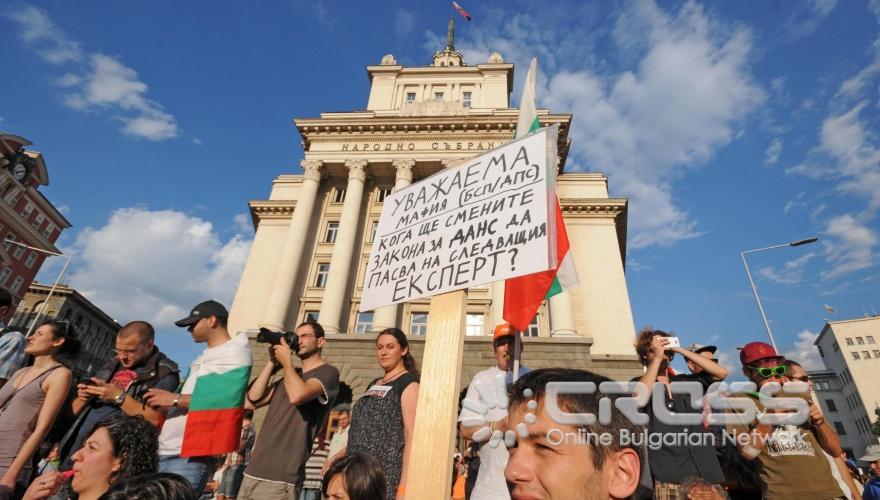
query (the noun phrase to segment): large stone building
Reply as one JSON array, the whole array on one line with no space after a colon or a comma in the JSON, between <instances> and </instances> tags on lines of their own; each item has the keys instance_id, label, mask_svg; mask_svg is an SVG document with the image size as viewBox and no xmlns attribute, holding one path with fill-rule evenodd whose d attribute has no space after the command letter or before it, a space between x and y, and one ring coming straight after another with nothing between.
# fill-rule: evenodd
<instances>
[{"instance_id":1,"label":"large stone building","mask_svg":"<svg viewBox=\"0 0 880 500\"><path fill-rule=\"evenodd\" d=\"M48 319L67 320L74 326L82 345L79 355L74 359L72 367L78 379L94 375L106 362L114 357L115 342L116 334L121 327L116 321L76 290L60 283L53 292L52 286L33 282L19 305L10 325L26 332L35 319L38 323Z\"/></svg>"},{"instance_id":2,"label":"large stone building","mask_svg":"<svg viewBox=\"0 0 880 500\"><path fill-rule=\"evenodd\" d=\"M54 244L63 230L70 227L70 223L42 194L38 188L49 184L48 172L42 154L24 149L33 143L22 137L0 132L0 239L4 240L0 252L0 287L4 287L11 291L17 302L21 300L49 252L57 254L61 252ZM14 311L10 311L0 321L8 322Z\"/></svg>"},{"instance_id":3,"label":"large stone building","mask_svg":"<svg viewBox=\"0 0 880 500\"><path fill-rule=\"evenodd\" d=\"M873 317L827 322L815 342L826 370L822 372L810 372L814 379L814 388L826 416L833 421L844 446L855 458L863 456L866 447L878 443L878 437L871 432L871 423L877 419L876 411L880 406L880 323L880 317ZM821 387L816 385L821 382Z\"/></svg>"},{"instance_id":4,"label":"large stone building","mask_svg":"<svg viewBox=\"0 0 880 500\"><path fill-rule=\"evenodd\" d=\"M328 331L327 357L341 368L343 379L358 395L379 370L374 353L375 332L396 325L409 334L415 355L420 356L428 324L429 302L428 298L359 314L365 268L385 196L469 157L478 155L512 140L519 110L509 106L515 68L495 52L485 64L466 65L450 38L445 49L434 54L430 66L404 68L391 54L366 69L371 85L366 110L322 113L320 117L294 119L304 151L303 174L281 174L274 180L269 199L249 202L256 235L231 309L230 330L254 332L257 327L290 328L309 318L318 320ZM624 271L626 246L627 199L609 198L606 176L598 173L578 173L566 168L571 114L538 110L541 126L558 124L558 192L581 286L555 297L541 307L526 335L524 361L529 366L561 365L587 367L621 378L640 372L633 348L634 328ZM495 324L502 322L503 282L467 290L467 335L462 384L466 384L475 372L492 364L490 336ZM265 358L265 349L256 348L256 364Z\"/></svg>"}]
</instances>

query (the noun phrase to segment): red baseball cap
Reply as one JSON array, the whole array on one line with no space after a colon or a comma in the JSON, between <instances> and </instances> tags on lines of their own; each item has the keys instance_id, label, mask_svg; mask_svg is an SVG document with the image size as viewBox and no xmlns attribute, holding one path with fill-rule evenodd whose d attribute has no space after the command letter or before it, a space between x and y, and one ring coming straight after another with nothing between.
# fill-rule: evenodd
<instances>
[{"instance_id":1,"label":"red baseball cap","mask_svg":"<svg viewBox=\"0 0 880 500\"><path fill-rule=\"evenodd\" d=\"M507 323L503 323L495 326L493 337L493 341L497 340L502 337L514 335L514 330L513 326Z\"/></svg>"},{"instance_id":2,"label":"red baseball cap","mask_svg":"<svg viewBox=\"0 0 880 500\"><path fill-rule=\"evenodd\" d=\"M762 359L773 358L782 358L772 346L763 342L752 342L742 346L740 353L740 359L743 366L751 365L753 363Z\"/></svg>"}]
</instances>

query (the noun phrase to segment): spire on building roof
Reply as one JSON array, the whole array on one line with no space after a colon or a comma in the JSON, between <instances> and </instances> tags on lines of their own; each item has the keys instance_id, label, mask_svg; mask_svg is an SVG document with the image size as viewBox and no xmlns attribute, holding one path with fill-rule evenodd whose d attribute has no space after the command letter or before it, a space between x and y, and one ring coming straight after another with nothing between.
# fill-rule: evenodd
<instances>
[{"instance_id":1,"label":"spire on building roof","mask_svg":"<svg viewBox=\"0 0 880 500\"><path fill-rule=\"evenodd\" d=\"M455 51L454 42L454 32L455 26L453 17L450 17L450 20L448 24L447 41L446 45L446 49L450 51Z\"/></svg>"}]
</instances>

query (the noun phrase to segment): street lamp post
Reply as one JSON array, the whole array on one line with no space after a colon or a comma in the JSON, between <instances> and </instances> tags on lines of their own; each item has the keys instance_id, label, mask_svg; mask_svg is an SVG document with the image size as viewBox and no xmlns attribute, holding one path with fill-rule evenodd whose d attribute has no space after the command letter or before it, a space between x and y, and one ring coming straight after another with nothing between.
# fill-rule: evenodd
<instances>
[{"instance_id":1,"label":"street lamp post","mask_svg":"<svg viewBox=\"0 0 880 500\"><path fill-rule=\"evenodd\" d=\"M66 255L27 245L23 243L10 239L6 239L5 242L48 255L60 257L67 259L61 271L52 286L48 294L43 306L39 311L35 311L33 320L32 320L25 336L27 338L31 336L36 325L42 313L48 306L49 302L72 261L72 257Z\"/></svg>"},{"instance_id":2,"label":"street lamp post","mask_svg":"<svg viewBox=\"0 0 880 500\"><path fill-rule=\"evenodd\" d=\"M818 237L814 237L805 239L798 240L787 243L770 246L741 252L741 257L751 286L766 330L771 344L777 352L775 341L767 318L755 284L749 269L746 258L746 254L754 253L778 248L798 246L813 243L817 241Z\"/></svg>"}]
</instances>

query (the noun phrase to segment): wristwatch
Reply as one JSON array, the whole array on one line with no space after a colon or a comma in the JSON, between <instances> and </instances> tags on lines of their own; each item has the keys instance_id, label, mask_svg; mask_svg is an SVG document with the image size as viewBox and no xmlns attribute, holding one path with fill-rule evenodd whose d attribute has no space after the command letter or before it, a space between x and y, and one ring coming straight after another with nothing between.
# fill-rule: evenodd
<instances>
[{"instance_id":1,"label":"wristwatch","mask_svg":"<svg viewBox=\"0 0 880 500\"><path fill-rule=\"evenodd\" d=\"M125 400L126 394L123 390L114 398L114 403L119 406L121 406Z\"/></svg>"},{"instance_id":2,"label":"wristwatch","mask_svg":"<svg viewBox=\"0 0 880 500\"><path fill-rule=\"evenodd\" d=\"M176 407L175 408L179 406L179 402L180 400L181 394L177 394L172 404L172 407Z\"/></svg>"}]
</instances>

